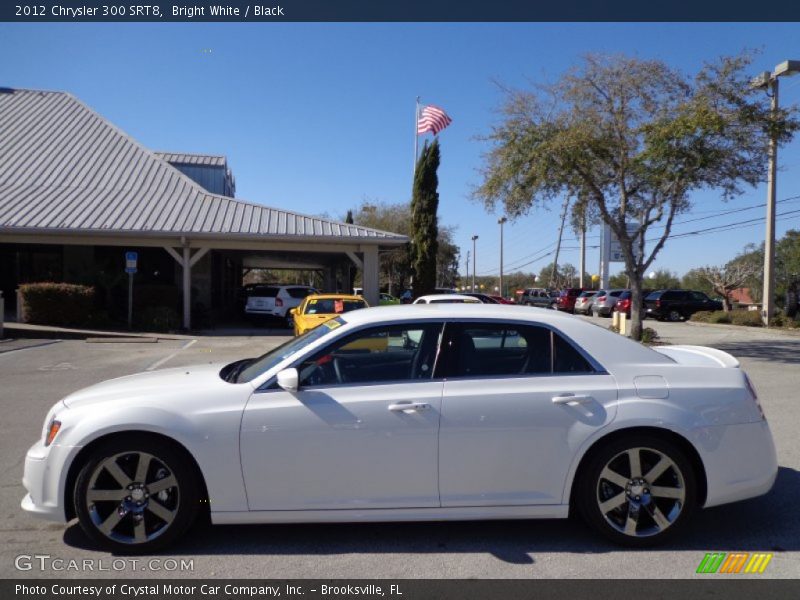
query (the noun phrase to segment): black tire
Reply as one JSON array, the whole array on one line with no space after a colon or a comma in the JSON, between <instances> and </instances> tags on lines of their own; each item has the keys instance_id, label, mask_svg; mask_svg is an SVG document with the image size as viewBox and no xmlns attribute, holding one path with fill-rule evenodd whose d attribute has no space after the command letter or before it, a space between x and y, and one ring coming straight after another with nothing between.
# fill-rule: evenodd
<instances>
[{"instance_id":1,"label":"black tire","mask_svg":"<svg viewBox=\"0 0 800 600\"><path fill-rule=\"evenodd\" d=\"M684 316L681 312L676 309L670 309L667 316L667 320L674 322L679 322L684 320Z\"/></svg>"},{"instance_id":2,"label":"black tire","mask_svg":"<svg viewBox=\"0 0 800 600\"><path fill-rule=\"evenodd\" d=\"M102 443L93 450L78 474L73 495L75 509L81 528L98 545L117 554L144 554L154 552L168 545L184 534L197 517L201 498L201 489L195 467L182 449L164 439L139 435L122 435ZM137 489L133 489L125 486L105 467L111 460ZM87 500L90 494L94 496L101 492L132 494L120 500ZM150 456L144 480L147 485L139 486L136 480L142 455ZM176 485L150 493L149 487L172 481L173 477ZM99 528L110 519L118 521L107 535ZM146 537L143 542L135 539L139 521ZM136 500L142 500L143 507L136 505Z\"/></svg>"},{"instance_id":3,"label":"black tire","mask_svg":"<svg viewBox=\"0 0 800 600\"><path fill-rule=\"evenodd\" d=\"M697 509L697 476L691 462L681 448L668 440L650 435L633 434L611 442L593 451L581 468L574 486L575 508L588 525L616 544L633 547L648 547L666 542L683 528ZM669 467L652 481L647 480L646 476L666 456ZM641 466L639 479L631 473L630 453L638 454ZM634 521L633 534L625 529ZM659 488L659 494L651 493L651 488ZM619 474L625 481L614 482Z\"/></svg>"}]
</instances>

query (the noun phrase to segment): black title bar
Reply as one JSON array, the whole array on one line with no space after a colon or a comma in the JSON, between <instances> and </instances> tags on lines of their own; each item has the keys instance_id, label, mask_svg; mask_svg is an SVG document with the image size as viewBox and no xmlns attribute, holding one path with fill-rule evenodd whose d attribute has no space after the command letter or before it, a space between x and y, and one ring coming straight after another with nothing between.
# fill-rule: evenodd
<instances>
[{"instance_id":1,"label":"black title bar","mask_svg":"<svg viewBox=\"0 0 800 600\"><path fill-rule=\"evenodd\" d=\"M514 600L617 600L628 597L644 597L654 600L701 598L709 600L753 600L757 598L798 598L800 594L800 580L739 579L709 575L701 579L685 580L476 580L321 580L317 579L297 580L266 579L262 580L122 579L76 579L0 580L0 597L6 600L272 600L278 598L285 600L483 600L493 599Z\"/></svg>"},{"instance_id":2,"label":"black title bar","mask_svg":"<svg viewBox=\"0 0 800 600\"><path fill-rule=\"evenodd\" d=\"M203 1L147 1L141 2L76 0L24 2L14 0L0 3L0 21L15 22L265 22L575 22L583 21L616 22L674 21L679 22L800 21L800 3L796 0L772 0L766 3L749 0L675 0L656 2L637 0L571 0L567 2L536 0L265 0L258 2L237 0L215 3Z\"/></svg>"}]
</instances>

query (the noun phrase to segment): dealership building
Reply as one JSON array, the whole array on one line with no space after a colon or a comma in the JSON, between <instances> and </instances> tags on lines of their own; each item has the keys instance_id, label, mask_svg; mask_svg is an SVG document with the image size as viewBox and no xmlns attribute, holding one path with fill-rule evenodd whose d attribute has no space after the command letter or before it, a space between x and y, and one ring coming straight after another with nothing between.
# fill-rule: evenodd
<instances>
[{"instance_id":1,"label":"dealership building","mask_svg":"<svg viewBox=\"0 0 800 600\"><path fill-rule=\"evenodd\" d=\"M378 254L408 242L406 236L235 199L235 181L224 157L150 151L69 93L0 88L0 285L8 308L14 306L16 289L20 283L43 281L75 282L116 281L124 273L126 252L138 252L136 284L174 285L180 293L184 328L192 327L192 308L201 305L215 314L230 314L240 301L243 276L249 269L288 269L313 270L322 273L326 292L343 286L336 275L347 264L361 269L365 297L370 304L378 305Z\"/></svg>"}]
</instances>

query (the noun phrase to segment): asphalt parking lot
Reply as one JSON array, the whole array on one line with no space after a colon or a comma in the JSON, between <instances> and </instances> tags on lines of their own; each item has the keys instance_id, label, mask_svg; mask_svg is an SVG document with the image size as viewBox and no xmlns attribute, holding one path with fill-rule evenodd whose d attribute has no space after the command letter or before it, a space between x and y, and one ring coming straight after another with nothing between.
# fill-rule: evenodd
<instances>
[{"instance_id":1,"label":"asphalt parking lot","mask_svg":"<svg viewBox=\"0 0 800 600\"><path fill-rule=\"evenodd\" d=\"M153 343L90 343L80 340L27 340L0 342L0 532L4 543L0 547L0 577L124 577L397 578L690 578L707 551L768 551L775 554L763 577L800 577L800 512L796 507L800 492L800 405L797 390L800 380L800 336L753 329L648 321L666 342L711 345L737 356L754 381L775 437L780 470L774 490L762 498L700 512L682 538L670 546L648 551L628 551L603 542L578 522L556 520L409 524L285 525L199 527L159 558L193 559L193 569L180 572L143 570L141 562L118 571L90 572L16 569L15 558L20 555L47 555L55 559L110 559L109 555L95 549L74 522L68 525L52 524L29 517L18 507L24 492L21 483L24 453L40 434L47 408L68 393L99 381L140 371L206 362L224 362L261 353L286 339L280 336L204 337L163 340ZM610 320L592 319L605 328Z\"/></svg>"}]
</instances>

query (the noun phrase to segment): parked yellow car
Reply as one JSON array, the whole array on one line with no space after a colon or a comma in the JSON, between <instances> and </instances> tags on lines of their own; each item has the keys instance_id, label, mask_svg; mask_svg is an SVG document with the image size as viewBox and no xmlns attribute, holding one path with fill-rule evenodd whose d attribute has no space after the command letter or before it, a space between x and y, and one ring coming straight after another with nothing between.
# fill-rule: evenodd
<instances>
[{"instance_id":1,"label":"parked yellow car","mask_svg":"<svg viewBox=\"0 0 800 600\"><path fill-rule=\"evenodd\" d=\"M300 335L345 312L369 307L368 303L361 296L336 294L314 294L306 297L300 305L290 311L293 319L295 336Z\"/></svg>"}]
</instances>

